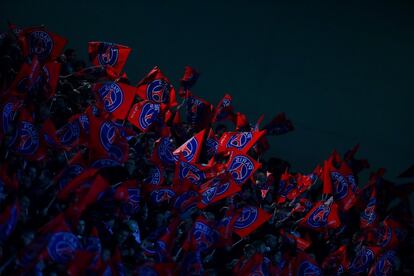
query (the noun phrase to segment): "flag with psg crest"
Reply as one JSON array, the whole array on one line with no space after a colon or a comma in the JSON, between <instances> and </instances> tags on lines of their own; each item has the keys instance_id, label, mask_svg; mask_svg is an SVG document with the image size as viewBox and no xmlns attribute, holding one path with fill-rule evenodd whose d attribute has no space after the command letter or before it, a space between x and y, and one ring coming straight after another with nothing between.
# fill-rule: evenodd
<instances>
[{"instance_id":1,"label":"flag with psg crest","mask_svg":"<svg viewBox=\"0 0 414 276\"><path fill-rule=\"evenodd\" d=\"M233 225L233 231L242 238L248 235L254 231L270 219L272 215L258 207L252 206L244 206L239 212L236 220Z\"/></svg>"},{"instance_id":2,"label":"flag with psg crest","mask_svg":"<svg viewBox=\"0 0 414 276\"><path fill-rule=\"evenodd\" d=\"M97 66L104 66L112 72L117 76L121 73L131 51L130 47L114 43L94 41L88 43L88 51L89 57L92 63Z\"/></svg>"},{"instance_id":3,"label":"flag with psg crest","mask_svg":"<svg viewBox=\"0 0 414 276\"><path fill-rule=\"evenodd\" d=\"M115 119L124 120L128 114L134 99L136 88L132 86L122 83L110 82L106 82L95 85L94 89L97 93L100 99L104 109L111 114Z\"/></svg>"}]
</instances>

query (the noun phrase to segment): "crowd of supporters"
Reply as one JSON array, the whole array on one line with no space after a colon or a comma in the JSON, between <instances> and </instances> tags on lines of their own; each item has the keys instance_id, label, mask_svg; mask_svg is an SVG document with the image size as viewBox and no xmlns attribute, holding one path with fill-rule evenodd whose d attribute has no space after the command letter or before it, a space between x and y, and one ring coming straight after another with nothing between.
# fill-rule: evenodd
<instances>
[{"instance_id":1,"label":"crowd of supporters","mask_svg":"<svg viewBox=\"0 0 414 276\"><path fill-rule=\"evenodd\" d=\"M269 147L268 140L295 130L292 123L282 112L261 127L263 117L252 123L243 113L234 111L231 95L225 94L220 102L214 105L196 95L194 86L199 75L195 69L186 66L177 91L157 66L137 84L131 84L123 69L131 49L119 44L103 42L88 42L89 61L79 60L74 49L66 48L67 40L42 26L21 29L11 24L0 38L0 274L77 275L369 275L413 274L412 236L412 216L409 204L413 183L395 184L385 178L386 172L383 168L370 168L368 160L356 158L358 145L342 155L335 151L309 173L293 172L288 162L274 157L265 159L263 155ZM358 173L368 169L372 170L368 183L360 183Z\"/></svg>"}]
</instances>

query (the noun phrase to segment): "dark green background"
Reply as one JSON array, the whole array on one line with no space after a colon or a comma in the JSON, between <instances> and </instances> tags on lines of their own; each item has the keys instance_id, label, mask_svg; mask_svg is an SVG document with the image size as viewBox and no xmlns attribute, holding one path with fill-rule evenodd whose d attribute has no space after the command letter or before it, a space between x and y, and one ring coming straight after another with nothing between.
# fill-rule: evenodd
<instances>
[{"instance_id":1,"label":"dark green background","mask_svg":"<svg viewBox=\"0 0 414 276\"><path fill-rule=\"evenodd\" d=\"M368 157L375 169L381 166L389 168L387 176L391 178L413 163L414 141L413 119L414 5L407 1L388 1L383 3L362 1L277 1L164 1L15 1L3 0L0 5L1 23L5 30L5 17L22 26L45 24L50 30L68 38L70 47L78 49L78 56L85 57L88 40L102 40L124 44L133 48L126 70L131 80L138 81L155 65L159 65L175 85L187 64L200 69L202 76L193 91L216 104L225 92L233 94L235 107L254 122L263 112L268 120L276 113L284 110L296 125L296 131L282 137L273 137L271 154L287 159L298 170L309 171L335 148L342 152L356 143L361 142L360 156Z\"/></svg>"}]
</instances>

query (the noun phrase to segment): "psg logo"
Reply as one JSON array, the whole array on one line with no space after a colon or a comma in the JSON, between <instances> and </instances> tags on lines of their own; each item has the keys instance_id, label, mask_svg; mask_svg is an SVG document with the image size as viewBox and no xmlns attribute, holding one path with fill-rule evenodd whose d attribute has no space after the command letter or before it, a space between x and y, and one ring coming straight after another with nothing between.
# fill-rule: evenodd
<instances>
[{"instance_id":1,"label":"psg logo","mask_svg":"<svg viewBox=\"0 0 414 276\"><path fill-rule=\"evenodd\" d=\"M248 227L255 222L258 216L258 212L257 208L249 207L244 207L240 215L234 224L234 228L239 229L243 229Z\"/></svg>"},{"instance_id":2,"label":"psg logo","mask_svg":"<svg viewBox=\"0 0 414 276\"><path fill-rule=\"evenodd\" d=\"M208 156L213 156L217 152L218 144L217 140L212 138L207 138L205 143L207 151Z\"/></svg>"},{"instance_id":3,"label":"psg logo","mask_svg":"<svg viewBox=\"0 0 414 276\"><path fill-rule=\"evenodd\" d=\"M205 177L204 173L201 170L194 166L184 162L180 162L180 167L179 176L181 180L187 179L188 180L192 183L196 185L199 185L204 181Z\"/></svg>"},{"instance_id":4,"label":"psg logo","mask_svg":"<svg viewBox=\"0 0 414 276\"><path fill-rule=\"evenodd\" d=\"M160 112L160 106L157 104L155 104L148 102L143 105L141 115L140 113L139 119L139 123L142 129L148 129L151 125L151 124L157 120L158 115Z\"/></svg>"},{"instance_id":5,"label":"psg logo","mask_svg":"<svg viewBox=\"0 0 414 276\"><path fill-rule=\"evenodd\" d=\"M366 247L363 247L362 249L357 252L357 254L351 264L349 270L352 273L361 273L366 272L366 271L371 263L374 259L374 254L372 250Z\"/></svg>"},{"instance_id":6,"label":"psg logo","mask_svg":"<svg viewBox=\"0 0 414 276\"><path fill-rule=\"evenodd\" d=\"M159 185L161 181L161 172L159 168L157 167L151 167L151 169L149 171L149 177L145 179L145 183L155 185Z\"/></svg>"},{"instance_id":7,"label":"psg logo","mask_svg":"<svg viewBox=\"0 0 414 276\"><path fill-rule=\"evenodd\" d=\"M319 267L315 266L315 265L308 261L305 261L300 264L297 275L307 275L312 276L321 275L321 271Z\"/></svg>"},{"instance_id":8,"label":"psg logo","mask_svg":"<svg viewBox=\"0 0 414 276\"><path fill-rule=\"evenodd\" d=\"M361 218L364 220L369 224L370 224L375 221L376 217L375 209L376 203L376 198L371 198L368 203L366 208L365 209L363 213L362 211Z\"/></svg>"},{"instance_id":9,"label":"psg logo","mask_svg":"<svg viewBox=\"0 0 414 276\"><path fill-rule=\"evenodd\" d=\"M100 130L100 137L101 143L106 151L109 151L111 148L113 143L114 143L116 131L116 128L111 122L107 121L102 124Z\"/></svg>"},{"instance_id":10,"label":"psg logo","mask_svg":"<svg viewBox=\"0 0 414 276\"><path fill-rule=\"evenodd\" d=\"M106 83L100 88L98 92L100 96L104 103L105 109L109 112L113 112L119 108L123 102L123 94L122 90L118 84L111 82L113 83Z\"/></svg>"},{"instance_id":11,"label":"psg logo","mask_svg":"<svg viewBox=\"0 0 414 276\"><path fill-rule=\"evenodd\" d=\"M374 276L375 275L392 275L393 269L394 264L393 263L395 256L395 252L393 251L387 251L389 252L385 253L377 263L375 266Z\"/></svg>"},{"instance_id":12,"label":"psg logo","mask_svg":"<svg viewBox=\"0 0 414 276\"><path fill-rule=\"evenodd\" d=\"M158 79L157 79L148 84L147 89L147 96L148 100L158 103L166 103L168 100L170 86L169 85L166 81Z\"/></svg>"},{"instance_id":13,"label":"psg logo","mask_svg":"<svg viewBox=\"0 0 414 276\"><path fill-rule=\"evenodd\" d=\"M228 148L236 148L240 150L246 146L246 144L250 142L252 138L252 133L250 132L240 132L242 133L238 133L231 137L228 142L226 146Z\"/></svg>"},{"instance_id":14,"label":"psg logo","mask_svg":"<svg viewBox=\"0 0 414 276\"><path fill-rule=\"evenodd\" d=\"M210 188L203 192L201 201L205 204L208 204L214 197L219 196L225 193L229 188L230 184L227 182L221 185L217 185Z\"/></svg>"},{"instance_id":15,"label":"psg logo","mask_svg":"<svg viewBox=\"0 0 414 276\"><path fill-rule=\"evenodd\" d=\"M39 137L37 132L32 124L28 122L24 121L21 122L21 127L19 130L20 143L18 146L18 151L23 154L28 155L34 154L38 148L39 146Z\"/></svg>"},{"instance_id":16,"label":"psg logo","mask_svg":"<svg viewBox=\"0 0 414 276\"><path fill-rule=\"evenodd\" d=\"M158 153L159 157L163 163L168 164L174 164L175 160L176 162L176 158L173 154L172 151L174 150L173 145L170 141L169 138L165 137L166 138L161 138L158 148Z\"/></svg>"},{"instance_id":17,"label":"psg logo","mask_svg":"<svg viewBox=\"0 0 414 276\"><path fill-rule=\"evenodd\" d=\"M49 34L47 32L43 31L34 31L29 34L28 40L29 44L30 54L35 55L40 59L38 60L44 60L48 58L51 53L53 46L53 41Z\"/></svg>"},{"instance_id":18,"label":"psg logo","mask_svg":"<svg viewBox=\"0 0 414 276\"><path fill-rule=\"evenodd\" d=\"M334 182L334 186L335 190L334 192L335 198L336 200L340 200L346 197L348 193L348 184L346 179L341 174L336 172L332 172L331 175L332 179Z\"/></svg>"},{"instance_id":19,"label":"psg logo","mask_svg":"<svg viewBox=\"0 0 414 276\"><path fill-rule=\"evenodd\" d=\"M79 124L75 121L76 122L68 123L62 128L62 129L57 132L57 134L60 138L60 142L64 145L71 145L75 140L79 138L80 133L80 129Z\"/></svg>"},{"instance_id":20,"label":"psg logo","mask_svg":"<svg viewBox=\"0 0 414 276\"><path fill-rule=\"evenodd\" d=\"M244 156L235 156L229 166L229 171L234 179L236 183L241 184L250 176L254 168L254 164L253 163L248 157Z\"/></svg>"},{"instance_id":21,"label":"psg logo","mask_svg":"<svg viewBox=\"0 0 414 276\"><path fill-rule=\"evenodd\" d=\"M102 47L99 52L98 55L98 61L100 65L104 66L109 65L109 66L113 66L117 63L119 54L119 49L110 44L106 43L105 43L100 47Z\"/></svg>"},{"instance_id":22,"label":"psg logo","mask_svg":"<svg viewBox=\"0 0 414 276\"><path fill-rule=\"evenodd\" d=\"M87 116L88 115L82 114L79 117L79 122L83 130L85 130L87 133L89 130L89 120Z\"/></svg>"},{"instance_id":23,"label":"psg logo","mask_svg":"<svg viewBox=\"0 0 414 276\"><path fill-rule=\"evenodd\" d=\"M47 249L49 255L52 260L59 263L66 263L71 260L74 256L75 252L82 247L80 242L78 238L73 234L69 232L58 232L53 235L50 240Z\"/></svg>"},{"instance_id":24,"label":"psg logo","mask_svg":"<svg viewBox=\"0 0 414 276\"><path fill-rule=\"evenodd\" d=\"M192 161L195 155L198 144L197 140L194 137L190 139L184 148L182 152L187 161Z\"/></svg>"},{"instance_id":25,"label":"psg logo","mask_svg":"<svg viewBox=\"0 0 414 276\"><path fill-rule=\"evenodd\" d=\"M202 250L207 249L210 245L214 243L217 238L217 233L212 230L209 226L202 222L198 221L196 221L194 230L193 235L198 244L198 248Z\"/></svg>"},{"instance_id":26,"label":"psg logo","mask_svg":"<svg viewBox=\"0 0 414 276\"><path fill-rule=\"evenodd\" d=\"M327 223L327 219L329 215L330 211L330 207L323 204L322 204L312 212L307 221L309 225L315 228L322 227L326 225Z\"/></svg>"}]
</instances>

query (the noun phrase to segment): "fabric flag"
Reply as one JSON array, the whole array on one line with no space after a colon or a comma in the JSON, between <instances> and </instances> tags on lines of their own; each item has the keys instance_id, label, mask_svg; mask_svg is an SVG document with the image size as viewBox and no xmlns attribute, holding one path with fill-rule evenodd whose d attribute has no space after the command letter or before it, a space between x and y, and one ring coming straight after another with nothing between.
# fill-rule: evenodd
<instances>
[{"instance_id":1,"label":"fabric flag","mask_svg":"<svg viewBox=\"0 0 414 276\"><path fill-rule=\"evenodd\" d=\"M206 138L204 148L204 153L208 160L209 160L217 153L218 145L218 140L215 135L213 130L210 128L208 135Z\"/></svg>"},{"instance_id":2,"label":"fabric flag","mask_svg":"<svg viewBox=\"0 0 414 276\"><path fill-rule=\"evenodd\" d=\"M287 119L285 114L284 113L280 113L273 118L272 121L265 125L263 129L267 130L267 135L281 135L294 130L294 128L292 122L288 119Z\"/></svg>"},{"instance_id":3,"label":"fabric flag","mask_svg":"<svg viewBox=\"0 0 414 276\"><path fill-rule=\"evenodd\" d=\"M212 122L218 122L230 119L234 116L233 108L231 105L232 99L231 95L227 94L226 93L217 106L214 110L214 113L212 117Z\"/></svg>"},{"instance_id":4,"label":"fabric flag","mask_svg":"<svg viewBox=\"0 0 414 276\"><path fill-rule=\"evenodd\" d=\"M230 206L225 212L225 213L222 219L216 224L216 228L220 235L220 241L217 245L222 247L226 246L230 246L232 244L232 240L233 228L234 224L238 218L240 213L240 210L234 210L234 206Z\"/></svg>"},{"instance_id":5,"label":"fabric flag","mask_svg":"<svg viewBox=\"0 0 414 276\"><path fill-rule=\"evenodd\" d=\"M52 98L55 94L59 79L60 72L61 68L61 63L57 62L47 62L42 68L39 78L35 81L44 97L48 99Z\"/></svg>"},{"instance_id":6,"label":"fabric flag","mask_svg":"<svg viewBox=\"0 0 414 276\"><path fill-rule=\"evenodd\" d=\"M35 93L39 87L38 85L41 74L42 67L37 57L38 56L34 56L29 64L28 62L23 63L16 77L10 86L9 90L13 96L20 98L24 98L31 94Z\"/></svg>"},{"instance_id":7,"label":"fabric flag","mask_svg":"<svg viewBox=\"0 0 414 276\"><path fill-rule=\"evenodd\" d=\"M293 267L295 271L293 274L288 274L291 275L314 275L316 276L323 275L321 268L320 268L315 260L305 252L299 252L295 258L291 261L293 264L292 268Z\"/></svg>"},{"instance_id":8,"label":"fabric flag","mask_svg":"<svg viewBox=\"0 0 414 276\"><path fill-rule=\"evenodd\" d=\"M365 209L361 212L360 217L360 227L363 228L375 227L378 221L377 206L376 186L371 186L371 191L370 196L367 202Z\"/></svg>"},{"instance_id":9,"label":"fabric flag","mask_svg":"<svg viewBox=\"0 0 414 276\"><path fill-rule=\"evenodd\" d=\"M175 89L170 83L168 79L166 78L158 67L154 67L145 78L140 81L137 85L137 94L141 99L150 101L159 104L168 104L170 108L177 106Z\"/></svg>"},{"instance_id":10,"label":"fabric flag","mask_svg":"<svg viewBox=\"0 0 414 276\"><path fill-rule=\"evenodd\" d=\"M198 204L198 208L202 209L206 207L210 204L212 204L223 199L231 196L237 193L241 190L241 187L235 183L227 174L223 174L214 178L203 184L199 192L201 198Z\"/></svg>"},{"instance_id":11,"label":"fabric flag","mask_svg":"<svg viewBox=\"0 0 414 276\"><path fill-rule=\"evenodd\" d=\"M232 120L236 127L236 131L248 131L252 128L250 128L250 124L246 115L242 113L238 112L235 112L237 113L233 115Z\"/></svg>"},{"instance_id":12,"label":"fabric flag","mask_svg":"<svg viewBox=\"0 0 414 276\"><path fill-rule=\"evenodd\" d=\"M407 235L407 232L399 222L391 218L387 218L382 222L382 226L377 229L377 245L384 250L395 250L405 239Z\"/></svg>"},{"instance_id":13,"label":"fabric flag","mask_svg":"<svg viewBox=\"0 0 414 276\"><path fill-rule=\"evenodd\" d=\"M81 128L79 122L76 117L71 117L66 124L56 131L56 136L58 139L59 144L63 146L66 150L69 150L78 145L79 143Z\"/></svg>"},{"instance_id":14,"label":"fabric flag","mask_svg":"<svg viewBox=\"0 0 414 276\"><path fill-rule=\"evenodd\" d=\"M194 186L198 187L206 181L207 177L206 172L209 168L196 164L192 164L180 159L177 163L175 170L174 182L174 186L178 187L180 186L185 187Z\"/></svg>"},{"instance_id":15,"label":"fabric flag","mask_svg":"<svg viewBox=\"0 0 414 276\"><path fill-rule=\"evenodd\" d=\"M19 38L22 44L23 52L25 56L29 55L30 56L36 55L41 62L54 61L62 52L64 48L67 43L67 39L48 31L42 27L32 27L24 29L19 35Z\"/></svg>"},{"instance_id":16,"label":"fabric flag","mask_svg":"<svg viewBox=\"0 0 414 276\"><path fill-rule=\"evenodd\" d=\"M300 225L304 227L318 231L323 231L327 228L331 228L333 229L338 228L341 224L339 219L338 208L335 202L332 202L332 200L328 200L327 202L319 201L306 215L300 222Z\"/></svg>"},{"instance_id":17,"label":"fabric flag","mask_svg":"<svg viewBox=\"0 0 414 276\"><path fill-rule=\"evenodd\" d=\"M180 80L180 86L179 93L180 97L187 97L190 89L193 87L197 80L199 76L199 72L193 68L189 66L185 66L184 73L183 77Z\"/></svg>"},{"instance_id":18,"label":"fabric flag","mask_svg":"<svg viewBox=\"0 0 414 276\"><path fill-rule=\"evenodd\" d=\"M217 149L217 153L225 153L232 150L236 150L246 154L256 143L259 139L265 135L265 131L260 131L258 132L225 132L221 137L219 141Z\"/></svg>"},{"instance_id":19,"label":"fabric flag","mask_svg":"<svg viewBox=\"0 0 414 276\"><path fill-rule=\"evenodd\" d=\"M105 42L99 42L96 41L92 42L88 42L88 50L89 58L92 63L97 66L103 66L106 68L116 76L121 75L122 70L126 62L131 51L131 48L123 45L113 43Z\"/></svg>"},{"instance_id":20,"label":"fabric flag","mask_svg":"<svg viewBox=\"0 0 414 276\"><path fill-rule=\"evenodd\" d=\"M136 90L136 88L132 86L123 83L108 82L95 85L94 89L97 93L99 97L103 104L104 109L108 112L111 113L114 118L121 120L125 120L126 116L127 116L133 102Z\"/></svg>"},{"instance_id":21,"label":"fabric flag","mask_svg":"<svg viewBox=\"0 0 414 276\"><path fill-rule=\"evenodd\" d=\"M397 266L397 259L396 252L394 251L388 251L382 255L371 268L369 272L368 276L377 276L375 275L389 276L393 275L393 271Z\"/></svg>"},{"instance_id":22,"label":"fabric flag","mask_svg":"<svg viewBox=\"0 0 414 276\"><path fill-rule=\"evenodd\" d=\"M180 225L181 221L179 218L174 218L170 223L161 237L157 240L156 244L158 249L163 257L164 259L169 261L172 260L170 255L175 243L175 240L179 225Z\"/></svg>"},{"instance_id":23,"label":"fabric flag","mask_svg":"<svg viewBox=\"0 0 414 276\"><path fill-rule=\"evenodd\" d=\"M137 179L133 179L125 182L118 186L115 192L115 198L122 201L121 208L122 212L127 215L134 215L138 213L140 209L141 199L141 190L137 183Z\"/></svg>"},{"instance_id":24,"label":"fabric flag","mask_svg":"<svg viewBox=\"0 0 414 276\"><path fill-rule=\"evenodd\" d=\"M178 158L181 153L186 160L186 161L190 163L196 163L198 160L200 156L201 150L203 146L204 141L206 134L206 130L202 130L184 143L184 144L177 148L173 153L177 158Z\"/></svg>"},{"instance_id":25,"label":"fabric flag","mask_svg":"<svg viewBox=\"0 0 414 276\"><path fill-rule=\"evenodd\" d=\"M151 156L151 160L159 166L161 167L164 166L169 166L167 167L173 166L178 159L177 158L173 153L174 149L174 145L171 140L172 138L168 136L164 137L162 137L158 139L155 143L153 151Z\"/></svg>"},{"instance_id":26,"label":"fabric flag","mask_svg":"<svg viewBox=\"0 0 414 276\"><path fill-rule=\"evenodd\" d=\"M251 157L237 151L233 151L231 156L227 164L227 170L233 178L234 181L239 185L244 184L256 171L256 170L260 168L261 164L256 161Z\"/></svg>"},{"instance_id":27,"label":"fabric flag","mask_svg":"<svg viewBox=\"0 0 414 276\"><path fill-rule=\"evenodd\" d=\"M233 275L243 276L246 275L270 275L269 272L269 266L271 265L271 261L260 253L255 253L253 256L246 260L244 256L236 263L232 271Z\"/></svg>"},{"instance_id":28,"label":"fabric flag","mask_svg":"<svg viewBox=\"0 0 414 276\"><path fill-rule=\"evenodd\" d=\"M357 251L355 256L350 265L349 269L349 273L351 273L351 275L355 275L363 273L368 273L368 272L378 255L380 251L380 247L364 246L360 246Z\"/></svg>"},{"instance_id":29,"label":"fabric flag","mask_svg":"<svg viewBox=\"0 0 414 276\"><path fill-rule=\"evenodd\" d=\"M206 128L208 128L211 121L213 106L205 100L193 95L188 97L186 101L186 107L187 121L192 127L196 129L196 131Z\"/></svg>"},{"instance_id":30,"label":"fabric flag","mask_svg":"<svg viewBox=\"0 0 414 276\"><path fill-rule=\"evenodd\" d=\"M152 191L150 193L150 197L151 201L155 204L160 204L166 201L170 203L172 199L176 197L176 193L174 189L170 187L166 186L156 186L152 188L151 187Z\"/></svg>"},{"instance_id":31,"label":"fabric flag","mask_svg":"<svg viewBox=\"0 0 414 276\"><path fill-rule=\"evenodd\" d=\"M193 226L192 230L188 233L187 238L183 245L183 249L187 252L190 251L205 252L212 248L215 245L219 238L219 234L214 228L213 221L208 220L201 215L197 217L197 218Z\"/></svg>"},{"instance_id":32,"label":"fabric flag","mask_svg":"<svg viewBox=\"0 0 414 276\"><path fill-rule=\"evenodd\" d=\"M234 223L233 227L233 231L242 238L248 235L254 231L270 219L272 215L257 207L251 206L243 207Z\"/></svg>"},{"instance_id":33,"label":"fabric flag","mask_svg":"<svg viewBox=\"0 0 414 276\"><path fill-rule=\"evenodd\" d=\"M342 160L335 151L328 160L324 162L323 183L323 193L328 195L331 194L334 196L334 199L338 204L341 210L347 211L355 204L357 200L356 196L357 190L357 185L352 171L346 163L342 161ZM335 162L339 163L339 169L335 168L334 163Z\"/></svg>"},{"instance_id":34,"label":"fabric flag","mask_svg":"<svg viewBox=\"0 0 414 276\"><path fill-rule=\"evenodd\" d=\"M149 101L141 101L141 102L134 104L129 114L128 119L130 123L137 127L143 132L149 131L151 126L159 120L159 116L161 112L161 108L160 104L153 103Z\"/></svg>"},{"instance_id":35,"label":"fabric flag","mask_svg":"<svg viewBox=\"0 0 414 276\"><path fill-rule=\"evenodd\" d=\"M179 213L181 218L184 219L188 218L194 211L196 207L199 197L198 193L196 191L183 189L181 191L178 187L178 189L174 189L178 192L176 193L181 193L181 194L177 196L174 202L173 206Z\"/></svg>"},{"instance_id":36,"label":"fabric flag","mask_svg":"<svg viewBox=\"0 0 414 276\"><path fill-rule=\"evenodd\" d=\"M78 175L76 176L67 183L58 193L57 198L60 200L66 200L68 199L70 194L76 191L79 187L85 183L91 183L95 177L96 173L97 174L98 170L94 168L88 168Z\"/></svg>"},{"instance_id":37,"label":"fabric flag","mask_svg":"<svg viewBox=\"0 0 414 276\"><path fill-rule=\"evenodd\" d=\"M295 244L296 248L300 250L304 251L308 248L309 248L312 243L313 242L305 238L300 237L298 234L293 232L294 233L285 232L284 229L281 229L280 231L281 235L282 235L287 239L290 244Z\"/></svg>"},{"instance_id":38,"label":"fabric flag","mask_svg":"<svg viewBox=\"0 0 414 276\"><path fill-rule=\"evenodd\" d=\"M33 118L31 114L26 110L22 110L20 113L19 120L18 124L13 136L8 145L11 150L16 153L21 155L30 160L42 160L45 156L46 152L44 151L46 150L40 138L39 132L33 122Z\"/></svg>"},{"instance_id":39,"label":"fabric flag","mask_svg":"<svg viewBox=\"0 0 414 276\"><path fill-rule=\"evenodd\" d=\"M118 129L115 124L111 121L96 117L93 115L88 116L90 132L89 139L88 143L90 151L91 160L103 159L110 159L115 160L119 162L123 162L127 160L128 156L129 146L125 138L121 136Z\"/></svg>"},{"instance_id":40,"label":"fabric flag","mask_svg":"<svg viewBox=\"0 0 414 276\"><path fill-rule=\"evenodd\" d=\"M164 167L161 165L157 164L153 164L153 166L151 166L148 172L147 177L143 180L144 184L155 185L161 185L163 184L165 180L165 176Z\"/></svg>"},{"instance_id":41,"label":"fabric flag","mask_svg":"<svg viewBox=\"0 0 414 276\"><path fill-rule=\"evenodd\" d=\"M18 222L19 214L19 205L17 201L8 206L1 214L0 212L0 240L2 244L7 241L8 237L11 235L15 228Z\"/></svg>"}]
</instances>

